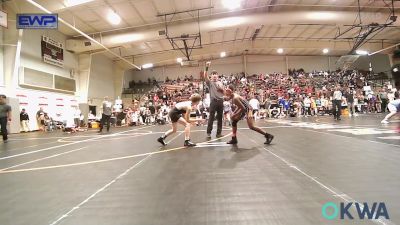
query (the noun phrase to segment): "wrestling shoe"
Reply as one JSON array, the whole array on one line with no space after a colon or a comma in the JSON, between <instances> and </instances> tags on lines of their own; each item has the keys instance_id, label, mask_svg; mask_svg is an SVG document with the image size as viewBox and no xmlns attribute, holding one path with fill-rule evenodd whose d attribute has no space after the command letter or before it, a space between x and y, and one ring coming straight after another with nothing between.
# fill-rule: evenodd
<instances>
[{"instance_id":1,"label":"wrestling shoe","mask_svg":"<svg viewBox=\"0 0 400 225\"><path fill-rule=\"evenodd\" d=\"M265 144L269 145L272 141L274 137L273 135L267 133L265 136L266 140L267 141L263 144Z\"/></svg>"},{"instance_id":2,"label":"wrestling shoe","mask_svg":"<svg viewBox=\"0 0 400 225\"><path fill-rule=\"evenodd\" d=\"M381 123L383 124L387 124L390 123L386 120L382 120Z\"/></svg>"},{"instance_id":3,"label":"wrestling shoe","mask_svg":"<svg viewBox=\"0 0 400 225\"><path fill-rule=\"evenodd\" d=\"M160 137L156 140L159 142L164 146L166 146L167 145L164 138L162 137Z\"/></svg>"},{"instance_id":4,"label":"wrestling shoe","mask_svg":"<svg viewBox=\"0 0 400 225\"><path fill-rule=\"evenodd\" d=\"M190 140L185 140L184 145L186 147L192 147L196 146L196 144L191 142Z\"/></svg>"},{"instance_id":5,"label":"wrestling shoe","mask_svg":"<svg viewBox=\"0 0 400 225\"><path fill-rule=\"evenodd\" d=\"M229 144L230 144L234 145L238 143L237 138L236 137L232 137L232 139L226 143Z\"/></svg>"}]
</instances>

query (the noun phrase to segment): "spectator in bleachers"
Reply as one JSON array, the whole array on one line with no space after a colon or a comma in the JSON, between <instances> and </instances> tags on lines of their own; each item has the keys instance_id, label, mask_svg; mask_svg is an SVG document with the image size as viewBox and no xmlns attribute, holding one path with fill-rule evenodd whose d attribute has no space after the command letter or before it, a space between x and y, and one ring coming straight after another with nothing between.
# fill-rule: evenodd
<instances>
[{"instance_id":1,"label":"spectator in bleachers","mask_svg":"<svg viewBox=\"0 0 400 225\"><path fill-rule=\"evenodd\" d=\"M349 114L350 117L355 115L355 110L354 95L354 91L349 88L344 92L344 97L346 98L347 106Z\"/></svg>"},{"instance_id":2,"label":"spectator in bleachers","mask_svg":"<svg viewBox=\"0 0 400 225\"><path fill-rule=\"evenodd\" d=\"M337 115L341 110L344 106L348 107L350 116L358 115L355 112L362 112L366 113L378 111L384 112L385 98L389 99L393 98L392 93L388 93L383 91L379 92L376 88L367 83L366 75L358 71L314 71L310 73L306 73L301 69L299 70L290 70L290 74L275 73L246 76L242 73L226 75L224 74L219 75L219 79L224 86L231 84L235 85L238 93L248 101L256 97L260 103L259 110L265 108L265 115L273 118L287 116L296 116L323 115L332 113L335 105ZM144 107L150 106L150 102L156 109L152 115L156 118L162 118L160 112L163 101L170 109L174 102L186 101L192 92L203 93L202 81L189 79L189 74L187 74L184 81L172 81L162 84L154 90L146 94L137 105ZM202 115L207 115L210 109L210 94L205 94L202 105L200 109ZM343 94L339 105L334 102L334 95L336 87L346 90ZM375 94L365 93L363 89L365 85L370 85ZM347 90L353 91L353 104L351 104L351 95L347 94ZM261 111L259 111L259 117L261 117ZM280 100L278 103L278 96Z\"/></svg>"},{"instance_id":3,"label":"spectator in bleachers","mask_svg":"<svg viewBox=\"0 0 400 225\"><path fill-rule=\"evenodd\" d=\"M254 96L250 99L249 103L253 110L253 116L255 121L257 120L259 115L258 114L260 108L260 104L258 99L253 95Z\"/></svg>"}]
</instances>

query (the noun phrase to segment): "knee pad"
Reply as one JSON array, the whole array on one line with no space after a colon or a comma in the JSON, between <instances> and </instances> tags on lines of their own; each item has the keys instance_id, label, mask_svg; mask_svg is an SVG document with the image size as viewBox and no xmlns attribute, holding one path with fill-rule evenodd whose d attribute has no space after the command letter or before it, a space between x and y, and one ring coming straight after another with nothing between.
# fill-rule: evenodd
<instances>
[{"instance_id":1,"label":"knee pad","mask_svg":"<svg viewBox=\"0 0 400 225\"><path fill-rule=\"evenodd\" d=\"M237 127L237 125L238 121L232 121L232 125L233 127Z\"/></svg>"}]
</instances>

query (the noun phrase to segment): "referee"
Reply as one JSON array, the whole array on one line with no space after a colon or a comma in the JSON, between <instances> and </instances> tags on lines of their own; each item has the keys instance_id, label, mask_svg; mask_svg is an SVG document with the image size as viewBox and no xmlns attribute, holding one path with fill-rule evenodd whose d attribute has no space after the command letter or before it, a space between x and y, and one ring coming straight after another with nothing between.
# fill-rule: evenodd
<instances>
[{"instance_id":1,"label":"referee","mask_svg":"<svg viewBox=\"0 0 400 225\"><path fill-rule=\"evenodd\" d=\"M342 93L340 89L340 87L336 87L332 97L333 97L332 102L333 111L334 119L337 120L341 120L341 109L342 97Z\"/></svg>"},{"instance_id":2,"label":"referee","mask_svg":"<svg viewBox=\"0 0 400 225\"><path fill-rule=\"evenodd\" d=\"M223 110L223 96L224 90L223 85L218 79L218 74L215 70L211 74L211 80L207 74L210 63L211 62L207 62L206 65L206 70L203 74L203 79L205 79L205 81L209 89L210 95L209 119L207 129L207 138L211 138L211 133L213 128L213 124L215 117L215 112L217 115L216 114L217 121L217 132L216 136L221 137L222 128Z\"/></svg>"}]
</instances>

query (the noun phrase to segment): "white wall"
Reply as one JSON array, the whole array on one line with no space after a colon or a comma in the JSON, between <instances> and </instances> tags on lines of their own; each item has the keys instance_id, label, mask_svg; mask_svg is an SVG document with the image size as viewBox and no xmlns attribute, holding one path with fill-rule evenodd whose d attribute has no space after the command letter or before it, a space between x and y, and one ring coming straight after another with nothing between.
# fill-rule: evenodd
<instances>
[{"instance_id":1,"label":"white wall","mask_svg":"<svg viewBox=\"0 0 400 225\"><path fill-rule=\"evenodd\" d=\"M246 72L250 75L254 74L280 72L286 73L287 70L286 65L286 61L284 56L275 56L253 55L248 55L247 57L246 55L247 61L247 68Z\"/></svg>"},{"instance_id":2,"label":"white wall","mask_svg":"<svg viewBox=\"0 0 400 225\"><path fill-rule=\"evenodd\" d=\"M307 71L318 70L335 70L336 68L335 63L338 57L319 56L288 56L288 68L286 64L286 56L251 55L246 55L246 57L241 56L229 57L221 59L213 60L210 70L215 70L222 74L227 74L244 72L246 66L246 73L250 75L255 74L266 73L281 72L286 73L287 69L297 69L303 68ZM148 78L154 77L158 80L164 80L167 76L171 79L176 79L178 76L182 78L185 75L192 75L196 78L199 77L199 73L203 68L204 62L200 62L200 67L187 67L173 66L159 67L151 69L146 69L141 71L133 70L126 71L124 79L124 87L128 87L129 81L133 80L137 81L141 80L146 82ZM244 65L244 58L246 58L246 65Z\"/></svg>"},{"instance_id":3,"label":"white wall","mask_svg":"<svg viewBox=\"0 0 400 225\"><path fill-rule=\"evenodd\" d=\"M66 111L71 111L71 105L77 105L76 96L72 94L63 94L49 91L35 90L19 87L18 82L18 69L22 66L49 73L51 73L66 77L70 77L70 73L71 69L77 69L78 65L77 56L69 52L64 51L64 66L63 68L48 64L43 62L41 55L41 36L45 35L65 44L66 36L55 30L16 30L15 21L11 21L8 28L4 30L1 37L2 43L6 44L0 54L1 75L4 79L5 87L1 87L0 91L7 94L11 98L17 98L21 104L16 108L11 109L15 112L19 112L22 108L26 109L31 119L30 124L31 129L37 129L36 119L35 116L41 104L44 104L45 111L53 118L59 119L66 115ZM15 18L15 13L12 12L12 9L7 9L10 18ZM18 39L20 42L20 55L17 49ZM12 123L19 123L19 119L14 119Z\"/></svg>"},{"instance_id":4,"label":"white wall","mask_svg":"<svg viewBox=\"0 0 400 225\"><path fill-rule=\"evenodd\" d=\"M4 41L3 32L4 28L2 27L0 27L0 86L4 86L4 61L3 63L4 58L3 53L4 55L3 50L4 46L3 48ZM0 9L2 9L1 7L0 5Z\"/></svg>"},{"instance_id":5,"label":"white wall","mask_svg":"<svg viewBox=\"0 0 400 225\"><path fill-rule=\"evenodd\" d=\"M390 59L390 55L376 54L377 55L369 56L360 56L357 60L351 67L351 68L355 68L360 69L367 71L369 70L369 63L373 64L372 65L373 71L376 73L384 72L388 72L391 68Z\"/></svg>"},{"instance_id":6,"label":"white wall","mask_svg":"<svg viewBox=\"0 0 400 225\"><path fill-rule=\"evenodd\" d=\"M12 44L10 43L6 43L5 36L5 31L9 30L0 26L0 87L3 86L4 86L4 81L5 77L4 70L4 44ZM0 10L6 11L5 10L7 9L3 9L3 4L0 4ZM12 23L11 25L9 21L8 24L9 22L8 26L9 26L15 25ZM2 93L4 93L3 91Z\"/></svg>"},{"instance_id":7,"label":"white wall","mask_svg":"<svg viewBox=\"0 0 400 225\"><path fill-rule=\"evenodd\" d=\"M70 73L72 69L75 70L78 68L78 59L77 55L76 55L64 50L64 66L62 67L55 66L44 62L41 55L41 39L43 35L48 36L54 40L61 43L65 45L66 36L59 32L55 30L51 30L47 31L43 30L24 30L23 35L21 53L21 66L22 66L49 73L59 75L59 76L70 77Z\"/></svg>"},{"instance_id":8,"label":"white wall","mask_svg":"<svg viewBox=\"0 0 400 225\"><path fill-rule=\"evenodd\" d=\"M340 58L338 57L316 56L288 56L288 65L290 69L298 69L303 68L306 72L310 72L314 70L320 71L327 70L336 70L337 68L335 64L335 62Z\"/></svg>"},{"instance_id":9,"label":"white wall","mask_svg":"<svg viewBox=\"0 0 400 225\"><path fill-rule=\"evenodd\" d=\"M36 113L39 109L41 104L48 104L42 106L45 112L46 112L53 118L57 120L64 120L65 116L69 115L73 112L71 106L78 105L78 102L76 96L72 95L51 92L45 91L33 90L20 88L16 90L16 96L19 100L20 104L19 109L12 109L15 110L20 111L24 108L27 112L30 117L30 129L37 130L38 128L36 120Z\"/></svg>"},{"instance_id":10,"label":"white wall","mask_svg":"<svg viewBox=\"0 0 400 225\"><path fill-rule=\"evenodd\" d=\"M114 74L113 66L114 62L105 56L101 54L93 54L91 58L88 94L88 98L91 99L90 105L99 105L105 96L107 96L111 99L115 99Z\"/></svg>"},{"instance_id":11,"label":"white wall","mask_svg":"<svg viewBox=\"0 0 400 225\"><path fill-rule=\"evenodd\" d=\"M3 93L7 95L11 94L13 89L15 89L17 84L16 85L13 81L14 66L16 54L18 37L18 32L16 29L15 21L11 20L13 12L11 8L4 8L8 12L9 22L7 30L3 28L2 43L7 44L3 46L3 72L2 76L4 80L3 81L5 88Z\"/></svg>"},{"instance_id":12,"label":"white wall","mask_svg":"<svg viewBox=\"0 0 400 225\"><path fill-rule=\"evenodd\" d=\"M159 81L164 81L167 76L171 79L175 79L178 77L182 78L186 75L190 76L191 75L196 78L199 78L200 74L200 71L204 70L204 62L200 62L198 67L182 67L178 65L153 68L151 69L144 69L140 71L134 70L133 69L125 71L124 80L124 88L128 87L129 81L133 80L137 81L141 80L147 82L147 78L154 78ZM222 74L226 74L237 73L243 71L243 61L241 55L236 57L230 57L222 59L213 60L210 70L215 70Z\"/></svg>"},{"instance_id":13,"label":"white wall","mask_svg":"<svg viewBox=\"0 0 400 225\"><path fill-rule=\"evenodd\" d=\"M77 87L77 94L79 97L79 102L82 103L87 103L88 97L89 79L90 75L90 71L91 55L89 54L80 54L78 57L78 70L76 74L77 75L76 79Z\"/></svg>"}]
</instances>

